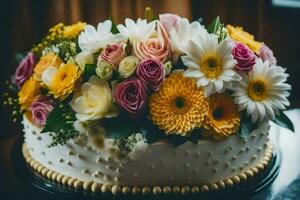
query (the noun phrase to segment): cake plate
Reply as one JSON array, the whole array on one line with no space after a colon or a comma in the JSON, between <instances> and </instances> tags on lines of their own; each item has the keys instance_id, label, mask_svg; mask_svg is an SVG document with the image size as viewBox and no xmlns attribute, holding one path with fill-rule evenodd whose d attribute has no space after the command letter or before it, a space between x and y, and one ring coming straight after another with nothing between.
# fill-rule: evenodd
<instances>
[{"instance_id":1,"label":"cake plate","mask_svg":"<svg viewBox=\"0 0 300 200\"><path fill-rule=\"evenodd\" d=\"M128 195L120 194L116 196L110 193L104 194L100 192L95 193L62 185L54 181L47 179L36 172L27 164L23 156L22 151L23 137L21 137L16 140L12 150L12 163L17 176L24 184L29 189L33 191L41 199L57 200L61 199L68 200L79 200L95 199L99 200L114 199L140 199L152 199L150 200L159 199L199 199L203 200L210 199L227 199L225 200L234 199L257 199L258 195L261 200L263 195L267 195L268 188L277 176L280 168L281 160L281 156L280 151L276 148L274 148L272 158L268 166L260 173L256 177L228 188L219 191L213 192L194 194L181 194L139 195Z\"/></svg>"}]
</instances>

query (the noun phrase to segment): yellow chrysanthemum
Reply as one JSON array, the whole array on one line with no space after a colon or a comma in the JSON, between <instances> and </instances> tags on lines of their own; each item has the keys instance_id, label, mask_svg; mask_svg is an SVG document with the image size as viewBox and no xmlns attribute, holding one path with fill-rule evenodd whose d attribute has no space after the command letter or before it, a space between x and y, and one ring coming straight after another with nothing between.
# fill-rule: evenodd
<instances>
[{"instance_id":1,"label":"yellow chrysanthemum","mask_svg":"<svg viewBox=\"0 0 300 200\"><path fill-rule=\"evenodd\" d=\"M82 22L78 22L69 26L65 26L63 32L63 37L66 38L72 38L77 37L79 33L83 30L86 25L87 24Z\"/></svg>"},{"instance_id":2,"label":"yellow chrysanthemum","mask_svg":"<svg viewBox=\"0 0 300 200\"><path fill-rule=\"evenodd\" d=\"M209 110L207 115L204 121L204 128L207 130L204 130L204 135L211 136L215 139L218 140L225 139L231 135L236 133L238 131L240 123L240 119L239 115L238 108L234 103L232 98L229 96L225 94L215 94L209 97Z\"/></svg>"},{"instance_id":3,"label":"yellow chrysanthemum","mask_svg":"<svg viewBox=\"0 0 300 200\"><path fill-rule=\"evenodd\" d=\"M76 86L77 81L80 77L81 72L79 68L76 65L72 64L64 64L62 65L61 65L57 72L54 76L51 82L52 82L49 88L50 89L49 93L53 94L54 98L61 100L63 100L71 94Z\"/></svg>"},{"instance_id":4,"label":"yellow chrysanthemum","mask_svg":"<svg viewBox=\"0 0 300 200\"><path fill-rule=\"evenodd\" d=\"M21 109L24 110L30 107L32 103L35 99L39 93L40 86L38 82L34 79L31 77L24 83L21 89L18 94L19 100L19 104L21 105Z\"/></svg>"},{"instance_id":5,"label":"yellow chrysanthemum","mask_svg":"<svg viewBox=\"0 0 300 200\"><path fill-rule=\"evenodd\" d=\"M208 104L206 100L202 89L198 88L194 80L183 76L182 73L172 73L170 77L165 80L159 91L151 96L150 101L150 111L153 123L157 125L160 129L164 130L166 134L179 134L185 136L195 128L201 127L206 114L208 110Z\"/></svg>"},{"instance_id":6,"label":"yellow chrysanthemum","mask_svg":"<svg viewBox=\"0 0 300 200\"><path fill-rule=\"evenodd\" d=\"M43 73L47 68L51 66L54 67L58 68L63 62L58 55L57 55L53 53L50 53L46 55L41 57L39 62L36 65L34 69L34 73L33 76L35 80L40 81L41 81L41 77Z\"/></svg>"},{"instance_id":7,"label":"yellow chrysanthemum","mask_svg":"<svg viewBox=\"0 0 300 200\"><path fill-rule=\"evenodd\" d=\"M257 54L259 54L260 48L261 48L263 43L256 41L255 42L254 36L245 31L244 31L242 27L235 27L231 25L226 25L226 27L228 31L229 36L234 40L238 42L240 42L246 45L251 49Z\"/></svg>"}]
</instances>

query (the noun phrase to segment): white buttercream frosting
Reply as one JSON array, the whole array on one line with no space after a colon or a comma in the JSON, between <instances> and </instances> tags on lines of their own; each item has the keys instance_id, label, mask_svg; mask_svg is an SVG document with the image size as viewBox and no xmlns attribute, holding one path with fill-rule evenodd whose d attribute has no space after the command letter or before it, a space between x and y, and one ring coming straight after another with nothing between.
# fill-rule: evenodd
<instances>
[{"instance_id":1,"label":"white buttercream frosting","mask_svg":"<svg viewBox=\"0 0 300 200\"><path fill-rule=\"evenodd\" d=\"M264 123L251 133L246 140L236 135L230 137L226 140L221 142L203 140L196 144L189 142L183 144L176 147L164 142L159 142L152 144L147 144L145 140L141 134L135 134L129 137L135 142L127 144L130 149L130 153L122 157L107 144L113 143L111 139L102 138L105 144L100 150L93 147L89 142L86 135L76 141L70 141L66 144L48 148L51 138L48 133L40 133L40 128L36 127L24 116L23 125L24 123L25 142L33 159L37 161L46 167L59 173L86 181L92 181L104 184L134 186L169 185L199 185L212 183L244 172L257 165L262 157L267 146L269 125Z\"/></svg>"}]
</instances>

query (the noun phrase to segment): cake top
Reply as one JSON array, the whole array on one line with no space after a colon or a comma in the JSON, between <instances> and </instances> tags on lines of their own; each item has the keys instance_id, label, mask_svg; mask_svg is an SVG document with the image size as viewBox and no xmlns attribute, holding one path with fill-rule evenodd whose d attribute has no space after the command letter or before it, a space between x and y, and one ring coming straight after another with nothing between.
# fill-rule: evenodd
<instances>
[{"instance_id":1,"label":"cake top","mask_svg":"<svg viewBox=\"0 0 300 200\"><path fill-rule=\"evenodd\" d=\"M253 35L247 32L242 27L222 24L217 16L207 28L198 21L190 22L185 18L172 14L162 14L157 18L150 9L146 9L146 19L125 19L125 24L116 24L111 20L100 22L97 27L81 22L67 26L61 23L51 28L43 40L21 58L10 86L16 89L17 93L8 97L6 102L14 107L14 116L24 114L45 132L51 132L52 140L51 146L62 144L83 134L99 134L119 141L120 146L130 140L146 140L149 144L162 139L176 145L188 141L197 142L202 139L215 140L225 140L233 134L238 134L245 137L261 123L272 120L293 130L292 124L282 111L289 105L288 97L291 86L286 82L288 75L285 68L278 66L272 51L265 43L256 41Z\"/></svg>"}]
</instances>

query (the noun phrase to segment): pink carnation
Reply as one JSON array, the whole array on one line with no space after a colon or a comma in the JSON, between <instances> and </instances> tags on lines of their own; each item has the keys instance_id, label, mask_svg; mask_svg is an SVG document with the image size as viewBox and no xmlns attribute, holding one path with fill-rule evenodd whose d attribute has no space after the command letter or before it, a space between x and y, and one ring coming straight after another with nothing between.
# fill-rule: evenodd
<instances>
[{"instance_id":1,"label":"pink carnation","mask_svg":"<svg viewBox=\"0 0 300 200\"><path fill-rule=\"evenodd\" d=\"M117 85L115 90L114 95L116 102L120 107L131 115L133 116L137 116L141 114L146 110L146 106L148 101L148 95L146 90L143 84L138 78L134 77L126 80L122 82Z\"/></svg>"},{"instance_id":2,"label":"pink carnation","mask_svg":"<svg viewBox=\"0 0 300 200\"><path fill-rule=\"evenodd\" d=\"M253 66L256 62L255 60L256 58L254 53L246 46L240 43L239 43L237 44L236 44L232 51L232 54L235 60L237 61L236 70L241 71L247 72L252 70Z\"/></svg>"},{"instance_id":3,"label":"pink carnation","mask_svg":"<svg viewBox=\"0 0 300 200\"><path fill-rule=\"evenodd\" d=\"M112 45L107 45L107 46L101 53L99 57L99 60L103 60L109 62L114 68L116 71L118 68L118 66L122 59L126 56L126 52L124 46L121 44L114 44Z\"/></svg>"},{"instance_id":4,"label":"pink carnation","mask_svg":"<svg viewBox=\"0 0 300 200\"><path fill-rule=\"evenodd\" d=\"M164 71L163 63L159 60L154 58L149 58L141 61L138 66L136 71L137 75L137 76L144 84L146 86L150 88L154 91L158 91L163 82L165 74Z\"/></svg>"},{"instance_id":5,"label":"pink carnation","mask_svg":"<svg viewBox=\"0 0 300 200\"><path fill-rule=\"evenodd\" d=\"M21 86L31 75L33 71L33 69L36 63L36 58L32 52L29 52L21 61L18 66L15 72L14 81L16 85Z\"/></svg>"},{"instance_id":6,"label":"pink carnation","mask_svg":"<svg viewBox=\"0 0 300 200\"><path fill-rule=\"evenodd\" d=\"M264 43L260 50L259 55L263 61L267 61L265 60L270 61L268 62L272 65L276 65L277 64L277 60L275 56L273 55L273 51L266 45Z\"/></svg>"},{"instance_id":7,"label":"pink carnation","mask_svg":"<svg viewBox=\"0 0 300 200\"><path fill-rule=\"evenodd\" d=\"M169 32L172 27L176 28L177 25L180 19L181 19L180 16L174 14L164 13L166 14L161 14L159 15L159 19L166 31Z\"/></svg>"},{"instance_id":8,"label":"pink carnation","mask_svg":"<svg viewBox=\"0 0 300 200\"><path fill-rule=\"evenodd\" d=\"M46 123L47 117L49 113L53 110L54 106L54 104L49 97L43 96L38 96L34 102L32 104L30 108L33 122L39 126L44 126Z\"/></svg>"}]
</instances>

